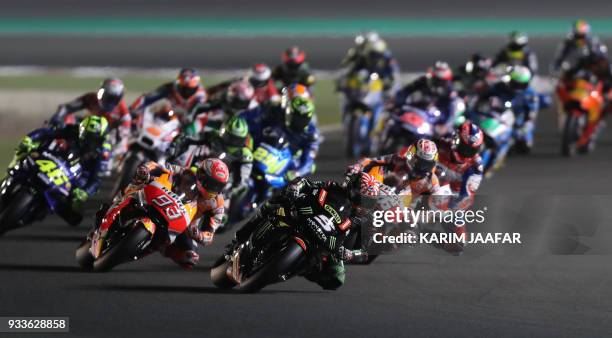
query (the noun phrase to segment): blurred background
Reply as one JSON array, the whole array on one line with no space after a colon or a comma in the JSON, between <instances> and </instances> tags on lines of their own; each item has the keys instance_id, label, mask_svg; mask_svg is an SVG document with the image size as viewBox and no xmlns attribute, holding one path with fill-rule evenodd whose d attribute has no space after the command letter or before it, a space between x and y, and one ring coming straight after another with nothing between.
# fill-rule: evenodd
<instances>
[{"instance_id":1,"label":"blurred background","mask_svg":"<svg viewBox=\"0 0 612 338\"><path fill-rule=\"evenodd\" d=\"M347 2L318 0L302 2L232 0L228 1L163 0L105 1L57 0L53 1L22 0L4 0L0 13L0 45L4 46L0 55L0 129L4 140L18 137L54 112L58 104L95 88L103 77L110 75L122 76L127 86L128 100L174 77L177 68L189 66L202 70L204 83L211 84L243 71L256 62L279 64L281 51L296 44L304 49L311 67L320 73L315 91L320 123L327 124L339 123L338 99L332 90L331 79L341 60L352 45L355 34L374 29L386 39L403 72L414 73L422 72L436 60L446 60L454 67L464 62L471 53L479 52L491 55L502 46L509 31L519 29L529 33L531 46L538 54L541 73L546 72L559 42L569 31L571 21L578 16L589 19L594 31L607 43L612 35L612 21L605 16L612 11L612 3L608 1L583 1L579 4L546 0L535 3L526 0L493 2L480 0L459 3L447 0L419 1L375 1L358 0Z\"/></svg>"}]
</instances>

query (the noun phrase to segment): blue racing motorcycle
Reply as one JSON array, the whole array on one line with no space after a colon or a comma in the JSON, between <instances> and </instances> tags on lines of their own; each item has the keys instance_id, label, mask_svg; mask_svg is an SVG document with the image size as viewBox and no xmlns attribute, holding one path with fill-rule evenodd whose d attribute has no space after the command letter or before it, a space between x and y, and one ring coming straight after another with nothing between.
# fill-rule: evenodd
<instances>
[{"instance_id":1,"label":"blue racing motorcycle","mask_svg":"<svg viewBox=\"0 0 612 338\"><path fill-rule=\"evenodd\" d=\"M72 188L81 176L82 170L78 157L61 143L54 141L48 145L33 151L8 169L8 175L2 182L0 186L0 235L10 230L28 225L37 220L41 220L49 214L56 213L71 225L78 225L82 219L82 215L74 212L70 206L70 196Z\"/></svg>"},{"instance_id":2,"label":"blue racing motorcycle","mask_svg":"<svg viewBox=\"0 0 612 338\"><path fill-rule=\"evenodd\" d=\"M240 203L232 203L240 206L239 215L239 219L243 219L260 205L272 196L275 191L285 187L288 183L285 176L288 171L294 167L294 160L287 139L280 130L272 129L264 130L263 140L256 146L253 155L253 167L249 184L249 188L243 199ZM236 210L230 211L230 215L235 215Z\"/></svg>"}]
</instances>

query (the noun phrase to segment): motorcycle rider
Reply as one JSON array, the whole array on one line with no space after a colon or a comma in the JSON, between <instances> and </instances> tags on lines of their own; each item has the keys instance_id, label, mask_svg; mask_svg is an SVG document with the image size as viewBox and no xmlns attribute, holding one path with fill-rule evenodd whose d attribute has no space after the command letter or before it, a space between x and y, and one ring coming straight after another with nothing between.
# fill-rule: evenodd
<instances>
[{"instance_id":1,"label":"motorcycle rider","mask_svg":"<svg viewBox=\"0 0 612 338\"><path fill-rule=\"evenodd\" d=\"M361 186L350 184L346 181L342 184L331 181L315 181L300 177L292 181L281 191L261 206L253 217L240 229L236 233L232 244L228 246L228 251L232 249L236 243L245 241L261 224L265 224L264 220L277 215L279 209L292 210L292 205L301 197L320 193L323 189L328 194L334 193L345 195L348 200L354 203L360 203L360 190L369 195L375 194L374 190L376 186L374 179L366 180L366 174L363 179L364 183L362 188L355 191L354 186ZM313 237L320 239L320 246L332 254L327 260L322 262L321 266L313 271L307 272L304 277L320 285L323 289L334 290L343 285L345 280L345 270L343 261L359 259L367 254L362 250L351 250L344 247L343 243L348 232L353 230L344 229L339 238L332 237L322 238L317 234ZM356 219L351 215L348 226L354 229ZM300 219L293 222L288 224L301 224ZM358 178L356 182L362 182Z\"/></svg>"},{"instance_id":2,"label":"motorcycle rider","mask_svg":"<svg viewBox=\"0 0 612 338\"><path fill-rule=\"evenodd\" d=\"M257 63L252 66L247 73L246 78L254 89L254 100L261 105L272 105L280 103L280 94L273 81L271 75L271 69L266 63ZM228 80L207 88L207 92L209 93L209 98L211 101L224 95L231 84L244 79L241 77Z\"/></svg>"},{"instance_id":3,"label":"motorcycle rider","mask_svg":"<svg viewBox=\"0 0 612 338\"><path fill-rule=\"evenodd\" d=\"M194 107L192 111L193 121L187 128L188 134L195 135L203 131L206 126L210 129L219 129L222 123L230 117L235 116L248 109L254 109L259 106L255 98L255 91L252 85L247 79L241 78L231 83L226 91L221 95L211 100L199 104Z\"/></svg>"},{"instance_id":4,"label":"motorcycle rider","mask_svg":"<svg viewBox=\"0 0 612 338\"><path fill-rule=\"evenodd\" d=\"M489 58L479 53L476 53L471 55L467 62L456 70L453 74L453 81L455 85L455 89L461 97L468 97L467 102L471 96L472 97L478 96L488 89L493 79L493 75L491 71L492 60Z\"/></svg>"},{"instance_id":5,"label":"motorcycle rider","mask_svg":"<svg viewBox=\"0 0 612 338\"><path fill-rule=\"evenodd\" d=\"M289 182L296 177L301 177L314 172L315 168L314 162L319 150L320 141L320 134L314 118L315 108L312 100L298 95L289 101L285 109L285 118L281 120L277 116L271 109L263 109L259 108L252 110L245 111L242 115L247 121L249 127L249 131L253 139L255 146L259 144L265 133L276 129L281 130L288 140L290 150L294 157L294 169L287 172L286 177Z\"/></svg>"},{"instance_id":6,"label":"motorcycle rider","mask_svg":"<svg viewBox=\"0 0 612 338\"><path fill-rule=\"evenodd\" d=\"M110 131L117 130L117 135L108 134L112 138L109 143L113 146L111 157L103 163L105 177L110 175L112 157L117 154L124 154L127 150L132 122L132 118L130 113L124 100L125 87L123 83L119 78L112 77L104 80L97 92L89 92L82 95L69 102L59 105L57 111L51 118L49 122L50 126L56 127L60 127L68 123L78 123L73 116L78 112L83 110L87 111L87 115L103 116L108 122Z\"/></svg>"},{"instance_id":7,"label":"motorcycle rider","mask_svg":"<svg viewBox=\"0 0 612 338\"><path fill-rule=\"evenodd\" d=\"M454 123L458 120L465 109L465 104L453 87L453 73L447 62L437 61L433 66L429 68L426 74L416 79L399 90L395 95L393 111L397 113L401 113L405 105L411 106L428 111L433 107L437 108L431 114L433 119L436 136L443 136L452 131Z\"/></svg>"},{"instance_id":8,"label":"motorcycle rider","mask_svg":"<svg viewBox=\"0 0 612 338\"><path fill-rule=\"evenodd\" d=\"M603 122L605 117L612 109L612 70L606 47L602 45L600 49L596 51L592 51L589 55L583 57L577 62L575 66L565 72L560 80L561 84L558 89L559 96L567 96L567 92L574 79L580 77L593 81L597 81L601 83L602 96L604 100L601 114L594 114L589 120L577 144L582 149L587 151L593 148L595 144L594 140L598 135L600 128L604 126ZM563 115L565 107L559 106ZM595 135L595 137L590 136Z\"/></svg>"},{"instance_id":9,"label":"motorcycle rider","mask_svg":"<svg viewBox=\"0 0 612 338\"><path fill-rule=\"evenodd\" d=\"M82 214L83 204L99 190L104 163L110 156L110 145L107 137L109 129L109 124L105 117L91 115L84 118L78 125L70 124L57 128L46 127L34 130L25 137L17 147L13 160L9 166L12 167L26 156L37 149L59 139L59 146L73 151L82 168L82 174L70 192L70 203L69 207L75 214Z\"/></svg>"},{"instance_id":10,"label":"motorcycle rider","mask_svg":"<svg viewBox=\"0 0 612 338\"><path fill-rule=\"evenodd\" d=\"M538 68L537 55L529 48L528 41L528 36L522 32L514 31L510 33L506 46L500 51L496 55L493 61L492 68L502 64L508 66L521 65L526 67L530 70L532 74L537 74Z\"/></svg>"},{"instance_id":11,"label":"motorcycle rider","mask_svg":"<svg viewBox=\"0 0 612 338\"><path fill-rule=\"evenodd\" d=\"M361 172L365 172L378 178L380 182L395 188L398 194L425 195L436 194L440 188L439 180L434 170L438 160L438 152L436 144L433 141L425 139L420 139L408 147L405 147L396 154L385 155L377 158L365 158L347 168L347 175Z\"/></svg>"},{"instance_id":12,"label":"motorcycle rider","mask_svg":"<svg viewBox=\"0 0 612 338\"><path fill-rule=\"evenodd\" d=\"M315 77L311 72L308 63L305 61L306 57L305 52L298 48L297 46L293 46L284 51L282 55L282 63L274 68L272 72L272 78L277 84L278 88L286 87L292 84L301 84L310 87L315 83Z\"/></svg>"},{"instance_id":13,"label":"motorcycle rider","mask_svg":"<svg viewBox=\"0 0 612 338\"><path fill-rule=\"evenodd\" d=\"M365 57L365 51L366 47L369 43L373 43L381 39L378 33L374 31L370 31L363 34L359 34L355 37L354 42L354 46L348 50L346 55L340 64L340 67L349 67L353 64L358 63L361 58Z\"/></svg>"},{"instance_id":14,"label":"motorcycle rider","mask_svg":"<svg viewBox=\"0 0 612 338\"><path fill-rule=\"evenodd\" d=\"M280 104L281 96L272 79L272 73L270 67L264 63L258 63L253 66L249 72L248 79L255 91L254 96L255 100L261 105L275 105Z\"/></svg>"},{"instance_id":15,"label":"motorcycle rider","mask_svg":"<svg viewBox=\"0 0 612 338\"><path fill-rule=\"evenodd\" d=\"M453 194L449 196L444 196L438 199L435 204L439 208L445 210L465 210L472 206L474 201L474 196L479 187L483 177L483 167L482 160L479 154L484 144L484 134L478 126L470 121L466 121L458 127L451 138L443 139L438 142L439 148L439 161L435 170L440 180L442 185L448 184ZM450 233L454 233L461 237L466 236L467 232L465 225L460 226L450 223L442 223L444 230ZM455 255L462 254L464 247L463 243L447 243L439 246L444 250Z\"/></svg>"},{"instance_id":16,"label":"motorcycle rider","mask_svg":"<svg viewBox=\"0 0 612 338\"><path fill-rule=\"evenodd\" d=\"M368 74L376 73L383 82L383 90L387 97L391 97L397 89L400 71L398 63L387 46L386 42L382 39L378 37L375 39L371 37L364 41L360 53L355 55L351 62L346 64L346 70L344 75L340 78L338 87L343 88L342 84L352 74L356 74L365 69Z\"/></svg>"},{"instance_id":17,"label":"motorcycle rider","mask_svg":"<svg viewBox=\"0 0 612 338\"><path fill-rule=\"evenodd\" d=\"M253 162L253 155L251 150L247 145L247 140L249 136L248 125L244 118L237 116L233 116L224 123L220 131L211 131L202 133L196 138L187 136L178 138L171 147L170 156L168 161L172 163L179 163L185 167L190 167L197 166L203 159L210 158L219 158L225 162L229 169L230 176L226 190L225 196L227 201L231 200L233 196L237 196L243 194L248 187L248 181L251 174ZM192 153L187 151L190 145L196 145L199 147Z\"/></svg>"},{"instance_id":18,"label":"motorcycle rider","mask_svg":"<svg viewBox=\"0 0 612 338\"><path fill-rule=\"evenodd\" d=\"M601 48L602 44L597 36L591 35L591 28L588 22L582 19L579 19L573 22L571 31L560 45L551 68L553 73L558 73L561 68L569 69L576 65L567 64L572 57L578 60L594 52L597 53Z\"/></svg>"},{"instance_id":19,"label":"motorcycle rider","mask_svg":"<svg viewBox=\"0 0 612 338\"><path fill-rule=\"evenodd\" d=\"M181 68L175 81L169 82L163 84L153 91L142 95L135 100L130 107L131 114L136 114L149 106L162 99L166 99L170 101L173 109L180 116L184 119L189 119L188 113L197 105L205 102L208 96L206 91L202 85L200 77L194 68Z\"/></svg>"},{"instance_id":20,"label":"motorcycle rider","mask_svg":"<svg viewBox=\"0 0 612 338\"><path fill-rule=\"evenodd\" d=\"M471 205L471 200L475 193L478 189L482 180L483 172L482 160L479 154L484 143L484 135L481 129L469 120L460 125L451 138L440 140L438 144L439 148L439 156L436 171L440 181L449 183L451 190L458 198L454 201L450 207L464 209Z\"/></svg>"},{"instance_id":21,"label":"motorcycle rider","mask_svg":"<svg viewBox=\"0 0 612 338\"><path fill-rule=\"evenodd\" d=\"M199 163L196 170L169 164L163 166L154 162L148 162L139 166L131 183L126 189L125 194L118 199L122 201L124 197L138 192L147 184L156 178L164 174L169 174L172 180L177 180L183 175L193 175L196 179L197 189L200 194L197 200L197 211L186 231L179 235L173 243L160 249L163 255L170 258L182 267L190 270L199 262L199 256L197 252L197 242L205 246L212 244L216 229L222 226L224 210L224 200L222 192L229 178L228 168L224 162L215 158L208 158Z\"/></svg>"},{"instance_id":22,"label":"motorcycle rider","mask_svg":"<svg viewBox=\"0 0 612 338\"><path fill-rule=\"evenodd\" d=\"M507 74L485 94L479 100L491 100L492 96L498 98L501 103L510 102L515 118L515 131L517 143L515 149L522 152L529 152L533 146L535 124L540 106L539 96L530 85L532 74L530 70L524 66L518 65L510 68Z\"/></svg>"}]
</instances>

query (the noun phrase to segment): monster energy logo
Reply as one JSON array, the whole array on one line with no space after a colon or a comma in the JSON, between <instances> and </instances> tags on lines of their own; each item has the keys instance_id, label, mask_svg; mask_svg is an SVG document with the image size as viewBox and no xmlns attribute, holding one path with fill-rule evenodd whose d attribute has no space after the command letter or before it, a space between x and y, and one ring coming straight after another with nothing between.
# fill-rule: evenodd
<instances>
[{"instance_id":1,"label":"monster energy logo","mask_svg":"<svg viewBox=\"0 0 612 338\"><path fill-rule=\"evenodd\" d=\"M329 212L332 216L334 220L334 222L338 224L341 223L341 219L339 215L335 209L331 206L328 204L327 203L324 207L325 210Z\"/></svg>"},{"instance_id":2,"label":"monster energy logo","mask_svg":"<svg viewBox=\"0 0 612 338\"><path fill-rule=\"evenodd\" d=\"M299 213L304 215L308 215L313 213L313 211L311 207L303 207L299 208Z\"/></svg>"},{"instance_id":3,"label":"monster energy logo","mask_svg":"<svg viewBox=\"0 0 612 338\"><path fill-rule=\"evenodd\" d=\"M329 249L333 250L335 247L336 241L336 237L334 236L330 236L329 239Z\"/></svg>"}]
</instances>

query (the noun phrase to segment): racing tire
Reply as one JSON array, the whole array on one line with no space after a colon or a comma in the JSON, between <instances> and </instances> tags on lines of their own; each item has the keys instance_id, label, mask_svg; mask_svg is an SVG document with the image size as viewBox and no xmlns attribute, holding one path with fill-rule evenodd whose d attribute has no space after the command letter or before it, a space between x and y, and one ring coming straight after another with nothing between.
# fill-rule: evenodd
<instances>
[{"instance_id":1,"label":"racing tire","mask_svg":"<svg viewBox=\"0 0 612 338\"><path fill-rule=\"evenodd\" d=\"M351 158L351 159L355 157L354 150L354 145L357 140L355 137L359 130L355 131L356 126L358 127L357 121L358 119L353 115L355 114L351 113L351 117L349 119L347 131L348 133L346 141L345 150L345 151L347 158Z\"/></svg>"},{"instance_id":2,"label":"racing tire","mask_svg":"<svg viewBox=\"0 0 612 338\"><path fill-rule=\"evenodd\" d=\"M577 150L576 145L579 135L579 118L573 115L566 117L564 127L562 135L562 140L561 151L563 156L571 157L575 155Z\"/></svg>"},{"instance_id":3,"label":"racing tire","mask_svg":"<svg viewBox=\"0 0 612 338\"><path fill-rule=\"evenodd\" d=\"M91 245L91 240L85 240L77 249L75 253L75 257L77 262L81 268L90 272L93 268L93 264L95 259L89 250Z\"/></svg>"},{"instance_id":4,"label":"racing tire","mask_svg":"<svg viewBox=\"0 0 612 338\"><path fill-rule=\"evenodd\" d=\"M229 266L229 261L225 260L225 256L221 256L215 263L211 269L210 276L211 274L211 280L216 287L220 289L224 289L225 290L233 288L237 284L227 276L227 270Z\"/></svg>"},{"instance_id":5,"label":"racing tire","mask_svg":"<svg viewBox=\"0 0 612 338\"><path fill-rule=\"evenodd\" d=\"M279 275L289 271L290 268L299 262L299 260L304 256L304 251L302 247L294 241L290 241L286 248L276 254L261 268L239 285L238 290L243 293L254 293L259 291L264 287L269 284L276 282L275 278Z\"/></svg>"},{"instance_id":6,"label":"racing tire","mask_svg":"<svg viewBox=\"0 0 612 338\"><path fill-rule=\"evenodd\" d=\"M150 231L139 225L133 229L118 243L93 262L93 272L105 272L110 270L114 267L126 261L132 260L140 251L139 246L150 237Z\"/></svg>"},{"instance_id":7,"label":"racing tire","mask_svg":"<svg viewBox=\"0 0 612 338\"><path fill-rule=\"evenodd\" d=\"M16 192L11 201L7 205L4 211L0 215L0 236L4 235L7 231L18 228L24 224L19 224L30 209L31 204L35 198L28 190L23 189Z\"/></svg>"}]
</instances>

